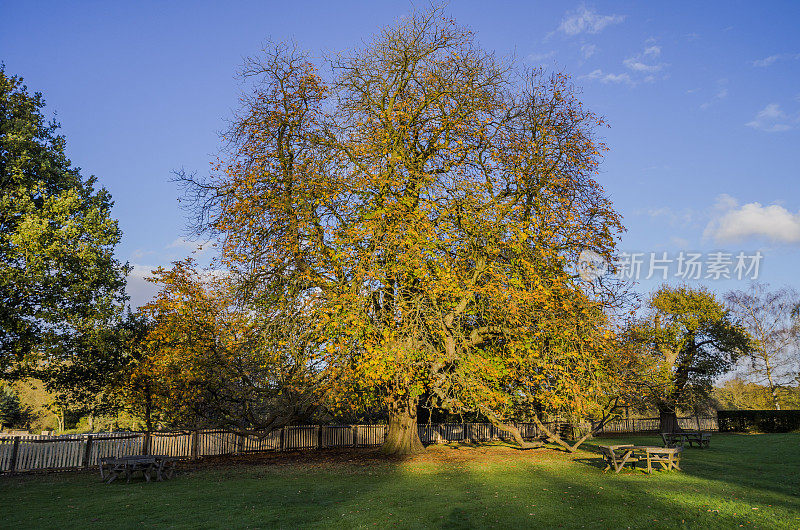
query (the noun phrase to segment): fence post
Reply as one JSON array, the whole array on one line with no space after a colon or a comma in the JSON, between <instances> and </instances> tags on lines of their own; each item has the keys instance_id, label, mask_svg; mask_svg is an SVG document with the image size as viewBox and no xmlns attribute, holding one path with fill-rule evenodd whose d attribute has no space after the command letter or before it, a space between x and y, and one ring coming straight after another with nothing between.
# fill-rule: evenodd
<instances>
[{"instance_id":1,"label":"fence post","mask_svg":"<svg viewBox=\"0 0 800 530\"><path fill-rule=\"evenodd\" d=\"M243 454L244 436L240 433L236 433L237 439L237 454Z\"/></svg>"},{"instance_id":2,"label":"fence post","mask_svg":"<svg viewBox=\"0 0 800 530\"><path fill-rule=\"evenodd\" d=\"M322 426L318 424L317 429L317 448L320 449L322 448L323 439L322 430Z\"/></svg>"},{"instance_id":3,"label":"fence post","mask_svg":"<svg viewBox=\"0 0 800 530\"><path fill-rule=\"evenodd\" d=\"M20 439L20 437L15 435L14 439L11 453L10 466L10 474L14 474L16 467L18 451Z\"/></svg>"},{"instance_id":4,"label":"fence post","mask_svg":"<svg viewBox=\"0 0 800 530\"><path fill-rule=\"evenodd\" d=\"M285 431L286 427L282 427L280 430L279 443L279 449L280 451L284 451L285 443Z\"/></svg>"},{"instance_id":5,"label":"fence post","mask_svg":"<svg viewBox=\"0 0 800 530\"><path fill-rule=\"evenodd\" d=\"M358 426L353 424L352 429L352 443L353 447L357 447L357 432Z\"/></svg>"},{"instance_id":6,"label":"fence post","mask_svg":"<svg viewBox=\"0 0 800 530\"><path fill-rule=\"evenodd\" d=\"M191 444L191 457L195 460L199 458L199 431L197 430L192 431Z\"/></svg>"},{"instance_id":7,"label":"fence post","mask_svg":"<svg viewBox=\"0 0 800 530\"><path fill-rule=\"evenodd\" d=\"M144 455L149 455L150 451L151 435L150 431L145 431L143 436L142 453Z\"/></svg>"},{"instance_id":8,"label":"fence post","mask_svg":"<svg viewBox=\"0 0 800 530\"><path fill-rule=\"evenodd\" d=\"M84 450L82 465L83 468L86 469L89 467L90 461L91 452L93 441L93 434L88 434L86 438L86 444Z\"/></svg>"}]
</instances>

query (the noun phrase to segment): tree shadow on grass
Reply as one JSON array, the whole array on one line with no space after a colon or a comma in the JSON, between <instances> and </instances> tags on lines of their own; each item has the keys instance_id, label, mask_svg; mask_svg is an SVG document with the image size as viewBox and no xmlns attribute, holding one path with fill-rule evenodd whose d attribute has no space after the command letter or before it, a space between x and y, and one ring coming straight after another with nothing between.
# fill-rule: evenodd
<instances>
[{"instance_id":1,"label":"tree shadow on grass","mask_svg":"<svg viewBox=\"0 0 800 530\"><path fill-rule=\"evenodd\" d=\"M747 435L714 433L709 448L685 447L681 459L681 469L684 474L705 480L725 483L730 486L780 494L800 499L800 434L771 434ZM618 438L606 439L596 439L584 445L587 451L598 452L597 446L622 443L657 444L657 438L651 437L635 440L625 439L624 435Z\"/></svg>"},{"instance_id":2,"label":"tree shadow on grass","mask_svg":"<svg viewBox=\"0 0 800 530\"><path fill-rule=\"evenodd\" d=\"M687 493L683 478L675 472L620 474L601 474L582 467L578 471L562 466L529 465L527 471L509 475L501 475L494 483L478 473L465 474L465 487L476 493L475 498L495 500L496 505L488 507L484 504L482 513L479 501L473 507L455 506L450 513L446 528L472 528L477 526L572 527L606 528L623 527L672 528L677 526L700 527L736 527L740 525L783 526L772 518L776 499L772 498L772 507L763 500L732 505L725 496L723 487L710 490L700 488L698 493ZM786 505L778 507L779 516L786 524L794 506ZM526 474L531 478L523 482Z\"/></svg>"}]
</instances>

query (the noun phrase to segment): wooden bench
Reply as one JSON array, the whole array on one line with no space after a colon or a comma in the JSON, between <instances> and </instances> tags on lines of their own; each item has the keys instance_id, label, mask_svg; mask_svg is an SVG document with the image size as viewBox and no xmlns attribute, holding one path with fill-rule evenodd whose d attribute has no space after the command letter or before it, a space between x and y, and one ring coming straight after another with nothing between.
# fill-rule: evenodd
<instances>
[{"instance_id":1,"label":"wooden bench","mask_svg":"<svg viewBox=\"0 0 800 530\"><path fill-rule=\"evenodd\" d=\"M693 447L695 443L701 448L707 448L710 444L711 433L697 432L685 432L681 433L660 433L665 447L683 447L688 443L690 447Z\"/></svg>"},{"instance_id":2,"label":"wooden bench","mask_svg":"<svg viewBox=\"0 0 800 530\"><path fill-rule=\"evenodd\" d=\"M109 484L118 478L124 477L128 483L135 472L140 472L148 483L155 474L155 480L160 481L172 478L177 458L161 455L137 455L121 457L104 457L100 459L100 470L101 480Z\"/></svg>"},{"instance_id":3,"label":"wooden bench","mask_svg":"<svg viewBox=\"0 0 800 530\"><path fill-rule=\"evenodd\" d=\"M708 448L710 444L711 433L699 432L694 432L690 433L687 433L687 440L691 448L696 442L699 448Z\"/></svg>"},{"instance_id":4,"label":"wooden bench","mask_svg":"<svg viewBox=\"0 0 800 530\"><path fill-rule=\"evenodd\" d=\"M664 470L680 470L679 464L683 448L679 447L670 448L668 447L663 448L653 447L643 447L646 456L648 473L652 473L653 464L659 464Z\"/></svg>"},{"instance_id":5,"label":"wooden bench","mask_svg":"<svg viewBox=\"0 0 800 530\"><path fill-rule=\"evenodd\" d=\"M613 467L617 474L627 464L631 464L632 467L638 459L634 454L634 446L631 444L626 444L624 445L599 446L600 451L607 464L603 471L605 471Z\"/></svg>"}]
</instances>

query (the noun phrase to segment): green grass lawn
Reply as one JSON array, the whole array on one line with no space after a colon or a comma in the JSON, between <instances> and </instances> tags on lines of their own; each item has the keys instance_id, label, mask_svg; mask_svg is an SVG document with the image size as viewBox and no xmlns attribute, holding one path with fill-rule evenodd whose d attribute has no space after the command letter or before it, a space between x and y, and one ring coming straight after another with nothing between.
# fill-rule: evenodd
<instances>
[{"instance_id":1,"label":"green grass lawn","mask_svg":"<svg viewBox=\"0 0 800 530\"><path fill-rule=\"evenodd\" d=\"M401 461L386 461L371 451L321 452L253 458L248 462L206 463L180 473L173 481L147 484L137 478L130 483L102 484L96 474L78 473L0 477L0 527L149 526L190 527L321 527L480 528L484 527L647 528L800 528L800 434L736 435L713 435L710 449L685 449L681 472L662 472L648 475L640 471L602 472L599 457L591 451L594 444L624 443L655 444L656 438L628 436L619 439L599 438L574 456L550 449L520 451L504 446L454 447L429 447L424 455Z\"/></svg>"}]
</instances>

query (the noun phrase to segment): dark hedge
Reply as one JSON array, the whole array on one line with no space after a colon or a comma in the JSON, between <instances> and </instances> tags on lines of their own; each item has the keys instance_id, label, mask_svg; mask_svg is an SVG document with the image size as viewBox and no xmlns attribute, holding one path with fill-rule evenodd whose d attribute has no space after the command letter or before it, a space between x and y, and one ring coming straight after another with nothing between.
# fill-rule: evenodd
<instances>
[{"instance_id":1,"label":"dark hedge","mask_svg":"<svg viewBox=\"0 0 800 530\"><path fill-rule=\"evenodd\" d=\"M720 410L718 414L719 432L763 432L767 433L788 432L800 429L800 410L744 410L726 411Z\"/></svg>"}]
</instances>

